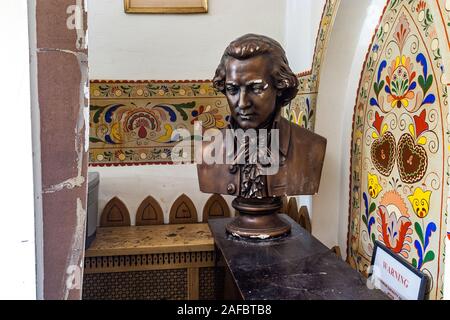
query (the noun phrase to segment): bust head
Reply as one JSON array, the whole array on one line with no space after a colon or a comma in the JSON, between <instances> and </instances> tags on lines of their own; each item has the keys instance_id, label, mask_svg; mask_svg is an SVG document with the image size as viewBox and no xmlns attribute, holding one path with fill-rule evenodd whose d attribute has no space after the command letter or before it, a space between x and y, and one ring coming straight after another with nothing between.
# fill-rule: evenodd
<instances>
[{"instance_id":1,"label":"bust head","mask_svg":"<svg viewBox=\"0 0 450 320\"><path fill-rule=\"evenodd\" d=\"M243 129L256 129L264 127L271 122L282 107L290 102L295 96L298 90L298 81L296 76L289 67L285 52L278 42L265 36L252 34L247 34L231 42L225 51L215 74L213 82L215 88L226 95L231 111L232 118L237 126Z\"/></svg>"}]
</instances>

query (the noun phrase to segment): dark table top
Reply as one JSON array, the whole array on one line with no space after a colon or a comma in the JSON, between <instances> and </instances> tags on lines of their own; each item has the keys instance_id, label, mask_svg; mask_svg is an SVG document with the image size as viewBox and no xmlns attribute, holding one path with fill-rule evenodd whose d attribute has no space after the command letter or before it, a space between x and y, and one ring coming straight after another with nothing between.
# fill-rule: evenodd
<instances>
[{"instance_id":1,"label":"dark table top","mask_svg":"<svg viewBox=\"0 0 450 320\"><path fill-rule=\"evenodd\" d=\"M366 279L346 263L337 257L333 252L285 214L279 216L290 223L292 227L291 234L285 238L259 242L252 240L239 240L226 234L225 227L233 218L217 219L212 219L208 222L217 247L220 251L234 279L236 285L244 300L334 300L338 299L353 300L364 300L389 299L386 295L378 290L371 290L366 285Z\"/></svg>"}]
</instances>

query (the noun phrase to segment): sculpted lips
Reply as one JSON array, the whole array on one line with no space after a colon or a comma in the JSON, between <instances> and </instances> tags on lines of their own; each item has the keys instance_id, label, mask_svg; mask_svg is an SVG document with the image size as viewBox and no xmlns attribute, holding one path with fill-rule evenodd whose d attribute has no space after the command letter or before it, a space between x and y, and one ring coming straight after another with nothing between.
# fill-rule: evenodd
<instances>
[{"instance_id":1,"label":"sculpted lips","mask_svg":"<svg viewBox=\"0 0 450 320\"><path fill-rule=\"evenodd\" d=\"M253 113L238 113L238 116L243 120L250 120L252 116L256 115Z\"/></svg>"},{"instance_id":2,"label":"sculpted lips","mask_svg":"<svg viewBox=\"0 0 450 320\"><path fill-rule=\"evenodd\" d=\"M239 118L243 120L249 120L253 117L256 116L256 113L252 111L246 110L247 111L240 109L242 108L238 107L236 109L236 113Z\"/></svg>"}]
</instances>

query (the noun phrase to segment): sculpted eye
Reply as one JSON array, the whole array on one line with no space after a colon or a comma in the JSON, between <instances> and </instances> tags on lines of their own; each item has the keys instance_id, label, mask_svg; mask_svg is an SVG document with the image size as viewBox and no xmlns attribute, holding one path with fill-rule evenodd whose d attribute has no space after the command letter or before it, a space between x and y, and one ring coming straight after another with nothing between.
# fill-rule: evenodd
<instances>
[{"instance_id":1,"label":"sculpted eye","mask_svg":"<svg viewBox=\"0 0 450 320\"><path fill-rule=\"evenodd\" d=\"M237 86L231 85L227 85L226 88L227 93L233 95L237 94L238 90Z\"/></svg>"},{"instance_id":2,"label":"sculpted eye","mask_svg":"<svg viewBox=\"0 0 450 320\"><path fill-rule=\"evenodd\" d=\"M263 89L260 87L253 87L253 92L257 94L258 94L262 93Z\"/></svg>"},{"instance_id":3,"label":"sculpted eye","mask_svg":"<svg viewBox=\"0 0 450 320\"><path fill-rule=\"evenodd\" d=\"M262 84L256 84L251 87L252 92L256 94L260 94L264 92L262 91L265 91L266 87Z\"/></svg>"}]
</instances>

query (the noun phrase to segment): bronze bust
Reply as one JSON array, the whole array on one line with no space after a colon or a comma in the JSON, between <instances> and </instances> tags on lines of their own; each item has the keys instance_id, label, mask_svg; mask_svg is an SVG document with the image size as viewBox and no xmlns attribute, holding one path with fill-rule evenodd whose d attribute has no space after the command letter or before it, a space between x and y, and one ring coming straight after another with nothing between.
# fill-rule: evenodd
<instances>
[{"instance_id":1,"label":"bronze bust","mask_svg":"<svg viewBox=\"0 0 450 320\"><path fill-rule=\"evenodd\" d=\"M275 214L281 208L281 195L309 195L317 193L325 154L326 139L281 117L281 108L289 103L298 93L298 79L289 67L285 52L277 41L262 35L247 34L230 43L223 55L213 80L214 87L226 96L231 112L231 119L229 127L220 131L221 139L202 143L201 160L212 154L219 155L223 162L200 161L197 166L201 192L225 194L237 196L232 205L241 213L227 228L228 232L241 237L268 238L289 233L290 227ZM275 162L260 161L262 154L275 156ZM268 174L263 169L272 165L276 162L276 170ZM233 133L240 131L242 135L231 135L232 139L228 139L227 129ZM257 149L249 147L253 141L257 145ZM259 133L255 135L246 135L253 130ZM272 144L276 139L278 143Z\"/></svg>"}]
</instances>

